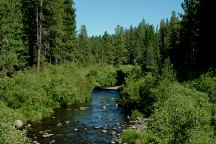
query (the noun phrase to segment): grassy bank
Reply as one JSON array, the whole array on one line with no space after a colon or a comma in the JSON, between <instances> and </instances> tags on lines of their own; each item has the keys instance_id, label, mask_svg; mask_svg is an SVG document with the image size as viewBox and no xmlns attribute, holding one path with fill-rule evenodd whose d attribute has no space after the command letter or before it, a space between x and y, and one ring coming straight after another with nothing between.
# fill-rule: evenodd
<instances>
[{"instance_id":1,"label":"grassy bank","mask_svg":"<svg viewBox=\"0 0 216 144\"><path fill-rule=\"evenodd\" d=\"M69 64L65 65L47 66L39 73L35 70L28 70L15 73L12 78L4 78L0 80L0 118L0 144L17 144L28 143L29 140L26 138L24 132L16 130L11 126L16 119L20 119L25 121L29 120L34 121L42 119L44 117L49 116L53 109L61 106L62 105L69 105L86 101L90 98L91 91L94 87L92 80L87 77L82 73L82 69L74 64Z\"/></svg>"}]
</instances>

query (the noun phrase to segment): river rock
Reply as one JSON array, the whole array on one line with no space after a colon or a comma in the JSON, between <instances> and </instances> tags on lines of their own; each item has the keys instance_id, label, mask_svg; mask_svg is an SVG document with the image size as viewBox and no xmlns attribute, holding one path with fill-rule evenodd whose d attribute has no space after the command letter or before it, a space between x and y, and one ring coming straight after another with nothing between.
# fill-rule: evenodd
<instances>
[{"instance_id":1,"label":"river rock","mask_svg":"<svg viewBox=\"0 0 216 144\"><path fill-rule=\"evenodd\" d=\"M49 144L51 144L55 143L55 140L52 140L52 142L51 140Z\"/></svg>"},{"instance_id":2,"label":"river rock","mask_svg":"<svg viewBox=\"0 0 216 144\"><path fill-rule=\"evenodd\" d=\"M43 134L44 132L43 131L39 131L39 134Z\"/></svg>"},{"instance_id":3,"label":"river rock","mask_svg":"<svg viewBox=\"0 0 216 144\"><path fill-rule=\"evenodd\" d=\"M53 130L51 130L47 129L49 130L44 130L44 133L49 133Z\"/></svg>"},{"instance_id":4,"label":"river rock","mask_svg":"<svg viewBox=\"0 0 216 144\"><path fill-rule=\"evenodd\" d=\"M136 129L136 126L132 125L131 127L132 129Z\"/></svg>"},{"instance_id":5,"label":"river rock","mask_svg":"<svg viewBox=\"0 0 216 144\"><path fill-rule=\"evenodd\" d=\"M62 127L62 123L57 123L58 128L59 127Z\"/></svg>"},{"instance_id":6,"label":"river rock","mask_svg":"<svg viewBox=\"0 0 216 144\"><path fill-rule=\"evenodd\" d=\"M112 135L115 135L117 133L114 131L112 131Z\"/></svg>"},{"instance_id":7,"label":"river rock","mask_svg":"<svg viewBox=\"0 0 216 144\"><path fill-rule=\"evenodd\" d=\"M76 132L79 130L76 128L73 130Z\"/></svg>"},{"instance_id":8,"label":"river rock","mask_svg":"<svg viewBox=\"0 0 216 144\"><path fill-rule=\"evenodd\" d=\"M95 126L94 129L99 129L101 127L99 126Z\"/></svg>"},{"instance_id":9,"label":"river rock","mask_svg":"<svg viewBox=\"0 0 216 144\"><path fill-rule=\"evenodd\" d=\"M69 124L71 122L69 121L65 121L66 124Z\"/></svg>"},{"instance_id":10,"label":"river rock","mask_svg":"<svg viewBox=\"0 0 216 144\"><path fill-rule=\"evenodd\" d=\"M107 133L107 130L104 129L100 132L104 133Z\"/></svg>"},{"instance_id":11,"label":"river rock","mask_svg":"<svg viewBox=\"0 0 216 144\"><path fill-rule=\"evenodd\" d=\"M101 107L104 109L106 109L106 106Z\"/></svg>"},{"instance_id":12,"label":"river rock","mask_svg":"<svg viewBox=\"0 0 216 144\"><path fill-rule=\"evenodd\" d=\"M42 135L43 138L47 138L51 136L53 136L53 134L45 133Z\"/></svg>"},{"instance_id":13,"label":"river rock","mask_svg":"<svg viewBox=\"0 0 216 144\"><path fill-rule=\"evenodd\" d=\"M80 111L84 111L88 109L88 107L80 107L80 109L79 107Z\"/></svg>"},{"instance_id":14,"label":"river rock","mask_svg":"<svg viewBox=\"0 0 216 144\"><path fill-rule=\"evenodd\" d=\"M27 124L27 126L29 129L32 125L31 124Z\"/></svg>"},{"instance_id":15,"label":"river rock","mask_svg":"<svg viewBox=\"0 0 216 144\"><path fill-rule=\"evenodd\" d=\"M113 141L111 141L111 144L115 144L115 142Z\"/></svg>"},{"instance_id":16,"label":"river rock","mask_svg":"<svg viewBox=\"0 0 216 144\"><path fill-rule=\"evenodd\" d=\"M36 141L32 141L32 144L40 144L40 143Z\"/></svg>"},{"instance_id":17,"label":"river rock","mask_svg":"<svg viewBox=\"0 0 216 144\"><path fill-rule=\"evenodd\" d=\"M18 129L22 127L24 124L25 123L21 120L16 120L13 125L14 127L14 128Z\"/></svg>"}]
</instances>

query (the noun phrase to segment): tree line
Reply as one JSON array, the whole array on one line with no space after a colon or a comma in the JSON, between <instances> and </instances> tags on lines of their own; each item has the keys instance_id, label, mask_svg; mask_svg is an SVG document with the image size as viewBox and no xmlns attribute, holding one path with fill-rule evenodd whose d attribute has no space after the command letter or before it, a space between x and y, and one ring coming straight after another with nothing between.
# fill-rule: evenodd
<instances>
[{"instance_id":1,"label":"tree line","mask_svg":"<svg viewBox=\"0 0 216 144\"><path fill-rule=\"evenodd\" d=\"M157 28L143 20L136 26L132 26L125 28L119 25L115 29L115 34L109 34L106 30L103 35L93 36L88 36L86 25L81 26L78 33L76 30L76 24L75 3L71 0L2 0L0 4L0 64L0 68L2 75L10 75L13 71L22 69L28 67L36 66L40 69L47 63L55 64L64 63L72 61L86 66L90 64L112 65L117 66L124 64L141 65L143 70L152 71L157 70L166 58L170 58L180 78L186 79L215 66L215 38L214 34L215 30L215 22L211 21L207 16L214 17L214 11L212 1L190 0L186 0L181 4L185 12L179 15L172 11L170 19L161 19L160 24Z\"/></svg>"}]
</instances>

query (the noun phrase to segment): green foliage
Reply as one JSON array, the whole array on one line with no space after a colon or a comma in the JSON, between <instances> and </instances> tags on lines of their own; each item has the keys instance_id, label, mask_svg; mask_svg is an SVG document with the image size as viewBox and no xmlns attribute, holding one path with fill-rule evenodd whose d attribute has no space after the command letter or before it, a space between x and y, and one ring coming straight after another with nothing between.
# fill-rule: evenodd
<instances>
[{"instance_id":1,"label":"green foliage","mask_svg":"<svg viewBox=\"0 0 216 144\"><path fill-rule=\"evenodd\" d=\"M117 72L116 74L117 69L111 66L101 67L95 66L97 67L93 67L88 71L87 76L88 77L92 79L93 83L93 85L97 87L110 86L114 86L116 84L117 80L116 77L117 79Z\"/></svg>"},{"instance_id":2,"label":"green foliage","mask_svg":"<svg viewBox=\"0 0 216 144\"><path fill-rule=\"evenodd\" d=\"M36 72L36 70L30 70L19 72L13 75L13 78L5 78L0 81L0 110L1 108L0 116L1 117L0 123L3 125L0 125L0 139L0 143L12 143L17 140L18 144L20 140L22 144L26 140L23 133L15 130L12 130L12 126L7 126L12 124L15 119L30 120L35 121L41 119L46 116L48 116L53 109L62 105L71 105L77 103L81 103L88 100L90 98L90 94L93 88L93 86L90 80L79 72L78 66L72 63L70 64L64 64L56 66L50 65L46 66L41 72ZM14 136L10 136L13 134L14 132Z\"/></svg>"},{"instance_id":3,"label":"green foliage","mask_svg":"<svg viewBox=\"0 0 216 144\"><path fill-rule=\"evenodd\" d=\"M136 144L136 140L140 138L141 135L136 131L132 129L129 129L124 132L123 133L122 138L122 142L125 143L132 144Z\"/></svg>"},{"instance_id":4,"label":"green foliage","mask_svg":"<svg viewBox=\"0 0 216 144\"><path fill-rule=\"evenodd\" d=\"M122 136L123 141L125 138L132 143L143 143L141 144L150 143L188 143L192 144L203 143L214 143L215 139L214 135L215 133L215 104L213 104L215 95L214 91L215 87L215 80L213 74L207 74L202 76L198 79L184 84L185 85L181 84L176 81L176 74L172 67L169 60L165 60L164 66L160 71L160 75L148 73L143 76L137 76L135 73L135 76L129 75L129 78L127 78L126 83L123 87L122 91L123 101L124 106L129 106L129 109L136 109L141 110L146 116L146 111L151 113L147 115L151 117L150 118L147 131L139 133L139 136L135 135L136 132L132 132L126 133L126 137ZM132 114L133 116L139 115L136 110Z\"/></svg>"},{"instance_id":5,"label":"green foliage","mask_svg":"<svg viewBox=\"0 0 216 144\"><path fill-rule=\"evenodd\" d=\"M92 87L91 83L85 77L80 75L77 71L77 67L73 64L69 64L67 65L51 66L47 66L42 72L38 73L33 70L24 72L20 72L15 75L13 79L3 79L1 82L0 96L7 105L15 109L19 109L25 114L27 118L35 120L34 117L42 118L39 116L47 115L50 110L63 104L68 104L70 105L76 103L74 102L79 102L87 100L91 91ZM36 114L40 114L37 116Z\"/></svg>"},{"instance_id":6,"label":"green foliage","mask_svg":"<svg viewBox=\"0 0 216 144\"><path fill-rule=\"evenodd\" d=\"M134 133L128 133L129 136L125 137L134 143L182 143L180 144L187 143L193 144L202 143L214 143L215 139L213 135L213 129L211 125L211 111L212 105L208 102L208 98L206 94L177 83L172 83L165 88L162 86L157 87L161 93L166 98L156 101L154 105L155 108L153 113L148 124L148 128L146 132L140 133L140 136L134 136ZM159 93L154 93L153 91L152 95L156 94L158 96ZM161 87L163 88L160 90Z\"/></svg>"},{"instance_id":7,"label":"green foliage","mask_svg":"<svg viewBox=\"0 0 216 144\"><path fill-rule=\"evenodd\" d=\"M164 91L167 98L156 103L157 107L154 112L154 113L151 117L147 133L144 137L147 142L162 143L203 143L201 142L207 143L213 141L213 130L211 126L211 106L208 102L208 98L206 94L197 91L184 86L177 83L174 83L167 87L166 91ZM197 139L201 133L205 134L201 137L205 138L203 140Z\"/></svg>"},{"instance_id":8,"label":"green foliage","mask_svg":"<svg viewBox=\"0 0 216 144\"><path fill-rule=\"evenodd\" d=\"M211 102L215 104L216 104L216 88L215 90L216 86L216 77L211 74L213 73L207 73L203 75L199 78L195 80L191 81L191 83L189 83L197 89L197 90L207 93L210 101Z\"/></svg>"},{"instance_id":9,"label":"green foliage","mask_svg":"<svg viewBox=\"0 0 216 144\"><path fill-rule=\"evenodd\" d=\"M132 119L136 119L142 117L143 117L143 113L142 113L137 110L133 110L135 111L132 111L131 117Z\"/></svg>"},{"instance_id":10,"label":"green foliage","mask_svg":"<svg viewBox=\"0 0 216 144\"><path fill-rule=\"evenodd\" d=\"M2 0L0 3L0 10L1 8L0 17L0 73L1 73L5 76L9 73L13 72L16 66L18 68L24 66L25 62L23 59L24 58L22 54L24 51L24 45L22 41L22 30L23 26L22 23L22 19L20 0L14 1Z\"/></svg>"},{"instance_id":11,"label":"green foliage","mask_svg":"<svg viewBox=\"0 0 216 144\"><path fill-rule=\"evenodd\" d=\"M169 59L165 59L163 66L161 70L160 78L159 79L160 81L173 82L177 80L176 77L176 73L174 69L173 70L173 65L171 63Z\"/></svg>"},{"instance_id":12,"label":"green foliage","mask_svg":"<svg viewBox=\"0 0 216 144\"><path fill-rule=\"evenodd\" d=\"M25 133L21 131L17 130L15 130L12 126L14 120L17 116L17 114L15 110L6 106L4 102L2 101L0 101L0 110L1 108L0 115L1 119L0 120L0 143L3 144L12 144L10 143L19 144L26 144L30 141L25 137Z\"/></svg>"},{"instance_id":13,"label":"green foliage","mask_svg":"<svg viewBox=\"0 0 216 144\"><path fill-rule=\"evenodd\" d=\"M118 66L118 65L125 64L126 62L127 51L126 46L126 40L125 35L124 28L119 25L115 28L114 48L114 53L115 57L114 60L114 64Z\"/></svg>"},{"instance_id":14,"label":"green foliage","mask_svg":"<svg viewBox=\"0 0 216 144\"><path fill-rule=\"evenodd\" d=\"M84 66L89 66L87 65L93 64L93 57L92 52L90 47L90 43L88 37L87 30L85 25L82 25L80 29L80 32L78 36L78 45L79 45L77 50L76 52L77 62Z\"/></svg>"},{"instance_id":15,"label":"green foliage","mask_svg":"<svg viewBox=\"0 0 216 144\"><path fill-rule=\"evenodd\" d=\"M152 105L154 101L154 97L151 96L151 88L153 88L156 84L156 77L151 73L147 73L146 75L137 77L138 76L133 76L126 79L126 83L127 84L123 85L123 89L121 92L122 97L123 95L122 101L123 99L122 104L126 107L130 109L138 109L148 115L151 111L152 109Z\"/></svg>"},{"instance_id":16,"label":"green foliage","mask_svg":"<svg viewBox=\"0 0 216 144\"><path fill-rule=\"evenodd\" d=\"M13 129L11 125L4 123L0 122L0 143L3 144L29 144L30 142L30 140L29 139L25 137L25 133L21 131Z\"/></svg>"},{"instance_id":17,"label":"green foliage","mask_svg":"<svg viewBox=\"0 0 216 144\"><path fill-rule=\"evenodd\" d=\"M114 60L114 52L113 48L112 39L110 35L105 31L105 32L102 37L102 47L101 47L99 52L100 54L101 62L101 66L104 66L108 64L113 64Z\"/></svg>"}]
</instances>

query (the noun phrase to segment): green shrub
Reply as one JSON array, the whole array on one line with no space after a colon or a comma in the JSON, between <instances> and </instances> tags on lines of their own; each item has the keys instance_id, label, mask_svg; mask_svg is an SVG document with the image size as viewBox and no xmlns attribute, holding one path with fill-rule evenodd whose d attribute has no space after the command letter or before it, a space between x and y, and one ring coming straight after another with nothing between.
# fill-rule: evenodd
<instances>
[{"instance_id":1,"label":"green shrub","mask_svg":"<svg viewBox=\"0 0 216 144\"><path fill-rule=\"evenodd\" d=\"M122 105L126 107L133 110L133 109L137 109L147 115L151 113L152 107L153 102L154 104L154 97L152 97L151 92L151 88L155 87L156 83L156 77L151 73L147 73L146 75L137 79L135 78L137 77L130 77L126 80L126 84L125 85L124 84L121 92L122 98Z\"/></svg>"},{"instance_id":2,"label":"green shrub","mask_svg":"<svg viewBox=\"0 0 216 144\"><path fill-rule=\"evenodd\" d=\"M94 86L99 87L110 86L114 86L116 84L117 80L117 72L116 74L117 69L111 66L107 66L105 67L93 67L90 69L89 70L87 74L86 73L87 77L89 77L93 82Z\"/></svg>"},{"instance_id":3,"label":"green shrub","mask_svg":"<svg viewBox=\"0 0 216 144\"><path fill-rule=\"evenodd\" d=\"M29 144L30 142L30 140L29 139L25 137L25 133L22 131L13 129L12 126L11 126L8 124L0 122L0 143L3 144Z\"/></svg>"},{"instance_id":4,"label":"green shrub","mask_svg":"<svg viewBox=\"0 0 216 144\"><path fill-rule=\"evenodd\" d=\"M215 103L216 103L216 76L212 76L212 74L210 73L208 73L201 76L201 77L197 79L190 82L189 84L196 88L197 90L207 93L209 97L210 102Z\"/></svg>"},{"instance_id":5,"label":"green shrub","mask_svg":"<svg viewBox=\"0 0 216 144\"><path fill-rule=\"evenodd\" d=\"M136 144L136 142L140 137L141 135L135 130L131 129L127 129L124 133L123 131L122 137L122 141L123 143L132 144Z\"/></svg>"},{"instance_id":6,"label":"green shrub","mask_svg":"<svg viewBox=\"0 0 216 144\"><path fill-rule=\"evenodd\" d=\"M154 112L154 113L151 117L148 130L146 134L142 138L144 142L151 143L149 142L158 143L195 143L193 144L200 143L207 143L210 141L214 140L213 135L213 130L211 126L211 104L209 104L207 95L179 84L175 83L168 86L165 92L164 92L167 98L162 101L156 102L157 107ZM198 138L201 133L205 133L204 138L201 142Z\"/></svg>"},{"instance_id":7,"label":"green shrub","mask_svg":"<svg viewBox=\"0 0 216 144\"><path fill-rule=\"evenodd\" d=\"M137 110L133 110L131 116L132 119L136 119L142 117L143 117L143 113L142 113Z\"/></svg>"}]
</instances>

